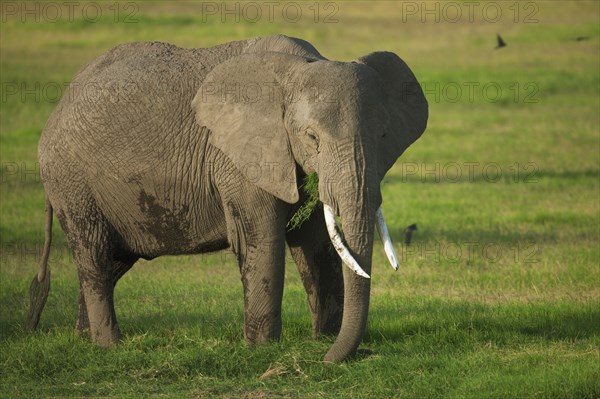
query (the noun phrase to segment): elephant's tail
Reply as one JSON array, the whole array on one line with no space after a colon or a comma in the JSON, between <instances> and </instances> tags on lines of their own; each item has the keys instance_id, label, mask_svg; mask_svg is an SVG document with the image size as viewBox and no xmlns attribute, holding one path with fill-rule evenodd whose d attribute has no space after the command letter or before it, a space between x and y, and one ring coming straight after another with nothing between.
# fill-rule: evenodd
<instances>
[{"instance_id":1,"label":"elephant's tail","mask_svg":"<svg viewBox=\"0 0 600 399\"><path fill-rule=\"evenodd\" d=\"M48 264L52 235L53 208L47 196L45 202L45 243L40 261L38 274L34 278L31 284L29 292L30 303L26 323L26 329L30 331L36 330L42 311L47 300L50 287L50 272Z\"/></svg>"}]
</instances>

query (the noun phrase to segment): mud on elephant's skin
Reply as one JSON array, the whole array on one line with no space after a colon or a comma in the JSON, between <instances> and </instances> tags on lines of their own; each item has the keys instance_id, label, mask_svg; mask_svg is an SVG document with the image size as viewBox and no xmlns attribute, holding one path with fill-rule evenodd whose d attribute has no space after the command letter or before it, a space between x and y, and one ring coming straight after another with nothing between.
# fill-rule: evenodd
<instances>
[{"instance_id":1,"label":"mud on elephant's skin","mask_svg":"<svg viewBox=\"0 0 600 399\"><path fill-rule=\"evenodd\" d=\"M93 341L105 347L119 342L120 335L113 304L114 284L139 258L150 259L163 255L193 254L231 248L239 262L245 297L245 338L250 345L280 338L281 312L286 242L299 270L308 298L315 338L322 334L339 334L324 360L340 362L353 354L361 341L367 321L374 228L379 228L390 261L397 266L380 208L381 200L380 183L385 173L426 128L428 107L418 82L408 67L395 53L374 52L350 62L330 62L306 41L280 35L223 44L212 48L183 49L164 43L134 43L121 45L103 54L80 71L50 117L40 137L38 156L41 167L54 178L44 181L47 211L45 256L50 248L52 213L56 212L77 264L80 281L80 302L77 329L89 332ZM306 197L299 188L306 174L318 173L319 205L299 229L288 231L285 226ZM29 328L36 327L49 287L47 263L44 259L32 284ZM121 88L126 81L128 89L120 92L117 101L102 96L91 99L73 88L89 85ZM270 95L248 98L227 94L218 88L237 87L268 87ZM245 172L250 164L274 171L249 177ZM344 224L343 241L334 222L337 215ZM342 261L352 269L342 273Z\"/></svg>"}]
</instances>

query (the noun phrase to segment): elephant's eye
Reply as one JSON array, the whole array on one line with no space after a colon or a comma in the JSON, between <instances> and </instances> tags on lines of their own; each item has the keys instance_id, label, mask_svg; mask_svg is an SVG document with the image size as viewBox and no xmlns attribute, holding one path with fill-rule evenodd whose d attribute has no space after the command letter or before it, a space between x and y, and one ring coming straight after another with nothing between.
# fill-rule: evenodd
<instances>
[{"instance_id":1,"label":"elephant's eye","mask_svg":"<svg viewBox=\"0 0 600 399\"><path fill-rule=\"evenodd\" d=\"M318 145L319 141L319 139L317 135L312 129L308 128L306 131L307 136Z\"/></svg>"}]
</instances>

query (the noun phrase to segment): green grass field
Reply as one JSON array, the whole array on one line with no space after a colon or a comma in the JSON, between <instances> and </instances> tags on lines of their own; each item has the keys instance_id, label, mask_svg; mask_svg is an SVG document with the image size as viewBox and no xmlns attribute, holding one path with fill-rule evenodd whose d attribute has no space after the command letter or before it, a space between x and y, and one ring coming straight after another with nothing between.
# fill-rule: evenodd
<instances>
[{"instance_id":1,"label":"green grass field","mask_svg":"<svg viewBox=\"0 0 600 399\"><path fill-rule=\"evenodd\" d=\"M0 231L0 397L119 397L250 398L318 397L395 398L600 398L600 127L600 3L561 1L505 2L391 2L255 3L263 6L261 18L247 3L137 2L76 3L70 12L61 2L39 3L1 2ZM336 366L320 362L332 340L312 341L305 294L293 262L288 262L283 308L282 341L248 349L243 342L243 295L238 269L230 253L164 258L136 264L115 289L117 312L124 338L121 346L103 350L74 335L78 288L77 273L57 222L51 259L52 289L37 333L23 331L29 283L36 272L43 240L43 189L36 167L37 139L64 86L81 66L119 42L159 40L191 48L275 33L282 33L310 40L327 58L347 61L377 49L396 52L409 64L424 87L431 107L428 131L400 159L383 182L384 211L402 263L398 272L391 271L379 242L375 247L369 327L356 359ZM411 248L402 244L404 227L418 223ZM497 32L509 45L495 50ZM221 15L224 6L235 12Z\"/></svg>"}]
</instances>

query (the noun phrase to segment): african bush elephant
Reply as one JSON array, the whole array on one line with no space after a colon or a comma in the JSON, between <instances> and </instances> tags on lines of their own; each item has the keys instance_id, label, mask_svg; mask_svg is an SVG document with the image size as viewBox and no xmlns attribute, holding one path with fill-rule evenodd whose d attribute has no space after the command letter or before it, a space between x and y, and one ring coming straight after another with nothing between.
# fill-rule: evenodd
<instances>
[{"instance_id":1,"label":"african bush elephant","mask_svg":"<svg viewBox=\"0 0 600 399\"><path fill-rule=\"evenodd\" d=\"M286 241L302 277L312 313L313 335L340 332L324 360L341 361L355 353L365 331L370 295L370 277L374 230L378 226L391 262L396 262L380 209L382 200L379 186L383 176L410 144L420 137L427 125L428 107L422 91L410 69L396 54L376 51L349 63L328 61L313 46L302 40L280 35L188 50L164 43L130 43L113 48L80 70L47 122L40 139L38 155L46 193L46 260L50 244L52 212L56 212L77 264L81 288L78 328L89 328L92 340L102 346L113 345L120 337L113 302L114 284L139 258L150 259L163 255L194 254L231 248L239 263L245 295L245 338L250 345L279 338ZM317 172L320 204L299 230L286 231L288 220L306 198L300 187L305 176ZM36 297L35 285L50 280L44 258L29 295ZM44 303L30 311L30 327L35 328ZM344 240L336 228L335 216L343 223ZM342 273L341 260L354 271Z\"/></svg>"}]
</instances>

